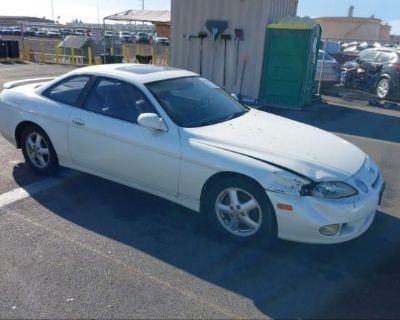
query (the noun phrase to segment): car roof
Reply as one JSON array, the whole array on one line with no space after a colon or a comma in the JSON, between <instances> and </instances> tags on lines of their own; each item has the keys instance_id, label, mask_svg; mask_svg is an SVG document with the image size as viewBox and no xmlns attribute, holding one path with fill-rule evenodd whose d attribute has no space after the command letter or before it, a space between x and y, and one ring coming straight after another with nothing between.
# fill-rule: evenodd
<instances>
[{"instance_id":1,"label":"car roof","mask_svg":"<svg viewBox=\"0 0 400 320\"><path fill-rule=\"evenodd\" d=\"M185 77L198 76L198 74L185 70L162 66L139 64L109 64L105 65L92 66L78 69L70 73L71 75L76 74L88 74L107 77L107 76L143 84L153 82L177 78Z\"/></svg>"},{"instance_id":2,"label":"car roof","mask_svg":"<svg viewBox=\"0 0 400 320\"><path fill-rule=\"evenodd\" d=\"M400 54L400 49L387 47L380 47L378 48L368 48L360 52L362 52L367 50L372 51L389 52L391 52L389 53L394 52Z\"/></svg>"}]
</instances>

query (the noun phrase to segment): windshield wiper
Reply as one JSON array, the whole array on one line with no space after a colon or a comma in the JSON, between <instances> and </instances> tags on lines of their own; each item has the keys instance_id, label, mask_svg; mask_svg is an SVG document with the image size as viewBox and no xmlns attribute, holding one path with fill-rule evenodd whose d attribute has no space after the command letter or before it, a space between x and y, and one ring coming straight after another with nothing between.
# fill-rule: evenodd
<instances>
[{"instance_id":1,"label":"windshield wiper","mask_svg":"<svg viewBox=\"0 0 400 320\"><path fill-rule=\"evenodd\" d=\"M184 127L190 128L201 127L216 124L222 121L219 119L215 120L215 119L213 120L208 120L200 122L186 124Z\"/></svg>"},{"instance_id":2,"label":"windshield wiper","mask_svg":"<svg viewBox=\"0 0 400 320\"><path fill-rule=\"evenodd\" d=\"M237 112L225 118L221 119L221 122L223 122L231 120L235 118L237 118L249 112L249 110L247 110L243 111Z\"/></svg>"},{"instance_id":3,"label":"windshield wiper","mask_svg":"<svg viewBox=\"0 0 400 320\"><path fill-rule=\"evenodd\" d=\"M215 124L228 121L241 116L249 112L249 110L247 110L243 111L237 112L226 117L217 119L209 120L207 120L200 122L186 124L185 127L201 127Z\"/></svg>"}]
</instances>

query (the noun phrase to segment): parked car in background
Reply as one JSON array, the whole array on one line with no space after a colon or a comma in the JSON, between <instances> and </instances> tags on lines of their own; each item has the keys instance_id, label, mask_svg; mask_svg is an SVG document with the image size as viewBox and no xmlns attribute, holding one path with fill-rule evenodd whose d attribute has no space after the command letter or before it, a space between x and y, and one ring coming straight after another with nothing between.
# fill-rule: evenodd
<instances>
[{"instance_id":1,"label":"parked car in background","mask_svg":"<svg viewBox=\"0 0 400 320\"><path fill-rule=\"evenodd\" d=\"M367 49L361 52L356 60L348 62L343 65L340 82L343 87L359 89L367 92L371 92L375 94L377 98L382 99L391 98L400 99L400 50L398 49L380 47L382 48L375 48Z\"/></svg>"},{"instance_id":2,"label":"parked car in background","mask_svg":"<svg viewBox=\"0 0 400 320\"><path fill-rule=\"evenodd\" d=\"M341 45L340 41L326 40L322 40L321 42L320 49L324 51L329 55L338 54L342 52Z\"/></svg>"},{"instance_id":3,"label":"parked car in background","mask_svg":"<svg viewBox=\"0 0 400 320\"><path fill-rule=\"evenodd\" d=\"M394 43L386 43L382 46L384 47L391 48L399 48L399 45L398 45Z\"/></svg>"},{"instance_id":4,"label":"parked car in background","mask_svg":"<svg viewBox=\"0 0 400 320\"><path fill-rule=\"evenodd\" d=\"M20 36L22 35L22 31L21 27L14 27L12 28L13 30L12 34L16 36Z\"/></svg>"},{"instance_id":5,"label":"parked car in background","mask_svg":"<svg viewBox=\"0 0 400 320\"><path fill-rule=\"evenodd\" d=\"M321 80L322 83L326 85L338 83L340 80L340 75L341 67L339 63L332 57L323 50L319 50L318 60L317 65L315 80L317 81Z\"/></svg>"},{"instance_id":6,"label":"parked car in background","mask_svg":"<svg viewBox=\"0 0 400 320\"><path fill-rule=\"evenodd\" d=\"M61 33L56 29L50 29L47 33L47 37L50 38L61 38Z\"/></svg>"},{"instance_id":7,"label":"parked car in background","mask_svg":"<svg viewBox=\"0 0 400 320\"><path fill-rule=\"evenodd\" d=\"M13 29L12 27L4 27L2 30L2 34L5 35L13 35L14 30Z\"/></svg>"},{"instance_id":8,"label":"parked car in background","mask_svg":"<svg viewBox=\"0 0 400 320\"><path fill-rule=\"evenodd\" d=\"M68 28L62 28L60 29L59 29L61 36L64 37L70 35L74 34L73 33L72 29Z\"/></svg>"},{"instance_id":9,"label":"parked car in background","mask_svg":"<svg viewBox=\"0 0 400 320\"><path fill-rule=\"evenodd\" d=\"M86 35L87 32L86 29L85 29L77 28L79 29L75 29L74 34L74 35L78 35L82 36L83 34L83 36Z\"/></svg>"},{"instance_id":10,"label":"parked car in background","mask_svg":"<svg viewBox=\"0 0 400 320\"><path fill-rule=\"evenodd\" d=\"M208 216L210 229L228 238L241 242L251 242L263 245L270 243L277 237L288 240L312 243L329 244L344 242L360 236L373 224L385 185L381 170L371 158L358 148L339 137L314 127L242 105L218 86L192 72L156 66L110 64L78 69L55 79L30 79L6 83L0 95L0 133L16 147L22 149L27 165L39 174L52 175L60 165L99 176L164 198ZM137 205L132 198L132 209Z\"/></svg>"},{"instance_id":11,"label":"parked car in background","mask_svg":"<svg viewBox=\"0 0 400 320\"><path fill-rule=\"evenodd\" d=\"M119 34L114 32L115 31L109 30L105 30L107 31L104 31L103 35L104 37L109 39L114 38L119 38Z\"/></svg>"},{"instance_id":12,"label":"parked car in background","mask_svg":"<svg viewBox=\"0 0 400 320\"><path fill-rule=\"evenodd\" d=\"M47 37L47 34L48 30L46 29L41 29L37 31L36 34L37 37Z\"/></svg>"},{"instance_id":13,"label":"parked car in background","mask_svg":"<svg viewBox=\"0 0 400 320\"><path fill-rule=\"evenodd\" d=\"M131 33L132 32L126 31L120 31L119 36L119 40L120 38L121 42L125 42L132 43L133 41L133 37Z\"/></svg>"},{"instance_id":14,"label":"parked car in background","mask_svg":"<svg viewBox=\"0 0 400 320\"><path fill-rule=\"evenodd\" d=\"M157 45L168 46L170 45L170 41L169 38L165 37L157 37L155 41L155 42Z\"/></svg>"},{"instance_id":15,"label":"parked car in background","mask_svg":"<svg viewBox=\"0 0 400 320\"><path fill-rule=\"evenodd\" d=\"M150 37L147 33L141 32L139 32L136 36L136 43L141 44L150 44Z\"/></svg>"},{"instance_id":16,"label":"parked car in background","mask_svg":"<svg viewBox=\"0 0 400 320\"><path fill-rule=\"evenodd\" d=\"M24 36L35 36L37 31L40 29L35 27L34 27L31 27L27 28L24 32Z\"/></svg>"}]
</instances>

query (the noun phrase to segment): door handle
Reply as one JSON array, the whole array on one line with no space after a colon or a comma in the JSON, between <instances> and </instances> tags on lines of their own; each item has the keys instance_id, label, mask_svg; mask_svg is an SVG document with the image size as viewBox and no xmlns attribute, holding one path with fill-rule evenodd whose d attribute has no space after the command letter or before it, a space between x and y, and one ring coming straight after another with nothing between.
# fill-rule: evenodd
<instances>
[{"instance_id":1,"label":"door handle","mask_svg":"<svg viewBox=\"0 0 400 320\"><path fill-rule=\"evenodd\" d=\"M74 125L81 127L84 127L85 126L85 122L83 120L79 119L73 119L72 121Z\"/></svg>"}]
</instances>

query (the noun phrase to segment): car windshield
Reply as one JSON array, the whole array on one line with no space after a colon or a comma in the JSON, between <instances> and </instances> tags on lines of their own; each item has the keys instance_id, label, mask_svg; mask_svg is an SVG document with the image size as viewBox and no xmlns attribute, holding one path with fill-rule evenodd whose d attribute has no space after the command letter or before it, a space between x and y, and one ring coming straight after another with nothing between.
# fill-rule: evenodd
<instances>
[{"instance_id":1,"label":"car windshield","mask_svg":"<svg viewBox=\"0 0 400 320\"><path fill-rule=\"evenodd\" d=\"M186 77L184 78L173 79L155 82L146 85L149 90L155 97L165 110L171 119L178 125L182 127L201 127L227 121L240 116L248 112L249 108L245 107L220 88L211 82L201 77Z\"/></svg>"},{"instance_id":2,"label":"car windshield","mask_svg":"<svg viewBox=\"0 0 400 320\"><path fill-rule=\"evenodd\" d=\"M359 56L359 60L362 61L373 61L376 57L378 55L378 51L377 51L373 49L367 49L361 52L360 52Z\"/></svg>"}]
</instances>

